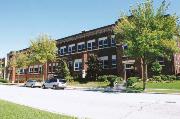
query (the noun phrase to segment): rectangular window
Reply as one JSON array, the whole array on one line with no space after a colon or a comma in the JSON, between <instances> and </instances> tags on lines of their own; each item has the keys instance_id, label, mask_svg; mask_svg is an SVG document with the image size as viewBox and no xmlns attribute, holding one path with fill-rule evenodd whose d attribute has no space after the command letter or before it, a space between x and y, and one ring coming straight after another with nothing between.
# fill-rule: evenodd
<instances>
[{"instance_id":1,"label":"rectangular window","mask_svg":"<svg viewBox=\"0 0 180 119\"><path fill-rule=\"evenodd\" d=\"M53 73L56 72L56 63L53 63Z\"/></svg>"},{"instance_id":2,"label":"rectangular window","mask_svg":"<svg viewBox=\"0 0 180 119\"><path fill-rule=\"evenodd\" d=\"M99 59L103 69L107 69L109 65L107 64L109 64L108 57L109 56L102 56L104 57L100 57Z\"/></svg>"},{"instance_id":3,"label":"rectangular window","mask_svg":"<svg viewBox=\"0 0 180 119\"><path fill-rule=\"evenodd\" d=\"M78 71L82 70L82 59L76 59L74 62L74 71Z\"/></svg>"},{"instance_id":4,"label":"rectangular window","mask_svg":"<svg viewBox=\"0 0 180 119\"><path fill-rule=\"evenodd\" d=\"M111 38L111 45L112 47L116 46L115 35L112 35Z\"/></svg>"},{"instance_id":5,"label":"rectangular window","mask_svg":"<svg viewBox=\"0 0 180 119\"><path fill-rule=\"evenodd\" d=\"M50 74L52 71L51 64L49 64L48 71Z\"/></svg>"},{"instance_id":6,"label":"rectangular window","mask_svg":"<svg viewBox=\"0 0 180 119\"><path fill-rule=\"evenodd\" d=\"M103 48L103 40L99 40L99 48Z\"/></svg>"},{"instance_id":7,"label":"rectangular window","mask_svg":"<svg viewBox=\"0 0 180 119\"><path fill-rule=\"evenodd\" d=\"M33 68L30 68L30 73L33 73Z\"/></svg>"},{"instance_id":8,"label":"rectangular window","mask_svg":"<svg viewBox=\"0 0 180 119\"><path fill-rule=\"evenodd\" d=\"M127 50L128 48L127 44L124 44L123 46L122 44L123 50Z\"/></svg>"},{"instance_id":9,"label":"rectangular window","mask_svg":"<svg viewBox=\"0 0 180 119\"><path fill-rule=\"evenodd\" d=\"M112 68L116 68L117 66L117 62L116 55L112 55Z\"/></svg>"},{"instance_id":10,"label":"rectangular window","mask_svg":"<svg viewBox=\"0 0 180 119\"><path fill-rule=\"evenodd\" d=\"M105 47L108 47L108 39L105 39L103 43L104 48Z\"/></svg>"},{"instance_id":11,"label":"rectangular window","mask_svg":"<svg viewBox=\"0 0 180 119\"><path fill-rule=\"evenodd\" d=\"M78 52L84 51L85 49L85 42L80 42L82 43L78 43L77 48Z\"/></svg>"},{"instance_id":12,"label":"rectangular window","mask_svg":"<svg viewBox=\"0 0 180 119\"><path fill-rule=\"evenodd\" d=\"M66 46L64 46L60 48L60 54L61 56L65 54L66 52Z\"/></svg>"},{"instance_id":13,"label":"rectangular window","mask_svg":"<svg viewBox=\"0 0 180 119\"><path fill-rule=\"evenodd\" d=\"M42 73L42 65L39 65L39 73Z\"/></svg>"},{"instance_id":14,"label":"rectangular window","mask_svg":"<svg viewBox=\"0 0 180 119\"><path fill-rule=\"evenodd\" d=\"M95 49L95 40L91 40L87 42L87 50L91 51L91 50Z\"/></svg>"},{"instance_id":15,"label":"rectangular window","mask_svg":"<svg viewBox=\"0 0 180 119\"><path fill-rule=\"evenodd\" d=\"M126 68L124 69L133 69L134 68L134 64L126 64Z\"/></svg>"},{"instance_id":16,"label":"rectangular window","mask_svg":"<svg viewBox=\"0 0 180 119\"><path fill-rule=\"evenodd\" d=\"M20 74L25 74L25 69L20 69Z\"/></svg>"},{"instance_id":17,"label":"rectangular window","mask_svg":"<svg viewBox=\"0 0 180 119\"><path fill-rule=\"evenodd\" d=\"M99 48L103 48L108 47L108 41L107 37L102 37L104 38L99 38Z\"/></svg>"},{"instance_id":18,"label":"rectangular window","mask_svg":"<svg viewBox=\"0 0 180 119\"><path fill-rule=\"evenodd\" d=\"M71 44L73 45L69 45L68 48L68 53L70 53L74 52L75 48L75 44Z\"/></svg>"}]
</instances>

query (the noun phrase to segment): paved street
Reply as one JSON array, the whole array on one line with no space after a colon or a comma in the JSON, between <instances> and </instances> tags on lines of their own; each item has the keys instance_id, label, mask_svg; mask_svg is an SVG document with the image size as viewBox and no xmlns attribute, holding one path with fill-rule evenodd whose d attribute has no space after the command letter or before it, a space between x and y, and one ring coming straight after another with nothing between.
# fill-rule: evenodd
<instances>
[{"instance_id":1,"label":"paved street","mask_svg":"<svg viewBox=\"0 0 180 119\"><path fill-rule=\"evenodd\" d=\"M0 85L0 99L6 100L20 104L53 112L63 114L74 116L81 118L86 118L84 117L95 119L179 119L180 115L180 95L175 95L153 94L136 94L114 93L105 93L88 91L72 90L56 90L48 89L30 88L11 86L6 86Z\"/></svg>"}]
</instances>

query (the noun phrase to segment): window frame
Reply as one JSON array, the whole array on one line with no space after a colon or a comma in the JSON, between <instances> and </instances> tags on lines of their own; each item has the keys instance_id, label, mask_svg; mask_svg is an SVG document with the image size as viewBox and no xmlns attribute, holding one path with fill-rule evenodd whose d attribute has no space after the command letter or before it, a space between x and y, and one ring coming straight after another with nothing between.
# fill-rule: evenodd
<instances>
[{"instance_id":1,"label":"window frame","mask_svg":"<svg viewBox=\"0 0 180 119\"><path fill-rule=\"evenodd\" d=\"M75 59L74 64L74 71L81 71L82 69L82 59ZM76 67L76 65L77 65L77 66Z\"/></svg>"}]
</instances>

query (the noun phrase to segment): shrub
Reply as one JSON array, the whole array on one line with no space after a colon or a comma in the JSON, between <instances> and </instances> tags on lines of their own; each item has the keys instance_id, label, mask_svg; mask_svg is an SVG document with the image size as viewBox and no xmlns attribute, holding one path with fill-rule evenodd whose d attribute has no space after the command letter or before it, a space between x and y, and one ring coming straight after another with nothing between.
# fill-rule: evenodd
<instances>
[{"instance_id":1,"label":"shrub","mask_svg":"<svg viewBox=\"0 0 180 119\"><path fill-rule=\"evenodd\" d=\"M161 74L162 68L162 67L159 63L158 61L154 62L153 61L151 69L154 75L158 75Z\"/></svg>"},{"instance_id":2,"label":"shrub","mask_svg":"<svg viewBox=\"0 0 180 119\"><path fill-rule=\"evenodd\" d=\"M114 86L114 83L120 83L123 79L122 78L115 75L102 75L104 76L99 76L97 81L104 82L109 82L109 86L112 87Z\"/></svg>"},{"instance_id":3,"label":"shrub","mask_svg":"<svg viewBox=\"0 0 180 119\"><path fill-rule=\"evenodd\" d=\"M15 83L24 83L27 81L24 79L20 79L18 80L19 79L15 80L14 84ZM18 81L19 81L20 82L18 82Z\"/></svg>"},{"instance_id":4,"label":"shrub","mask_svg":"<svg viewBox=\"0 0 180 119\"><path fill-rule=\"evenodd\" d=\"M153 79L152 81L161 82L162 81L161 76L153 76L152 80Z\"/></svg>"},{"instance_id":5,"label":"shrub","mask_svg":"<svg viewBox=\"0 0 180 119\"><path fill-rule=\"evenodd\" d=\"M139 81L139 77L131 77L127 79L127 87L131 87L136 83Z\"/></svg>"},{"instance_id":6,"label":"shrub","mask_svg":"<svg viewBox=\"0 0 180 119\"><path fill-rule=\"evenodd\" d=\"M169 78L165 75L160 75L162 80L165 81L169 80L167 79Z\"/></svg>"},{"instance_id":7,"label":"shrub","mask_svg":"<svg viewBox=\"0 0 180 119\"><path fill-rule=\"evenodd\" d=\"M73 81L73 77L71 76L67 76L65 77L66 81L71 82Z\"/></svg>"},{"instance_id":8,"label":"shrub","mask_svg":"<svg viewBox=\"0 0 180 119\"><path fill-rule=\"evenodd\" d=\"M104 82L109 81L107 79L107 75L101 75L103 76L99 76L97 80L97 81Z\"/></svg>"},{"instance_id":9,"label":"shrub","mask_svg":"<svg viewBox=\"0 0 180 119\"><path fill-rule=\"evenodd\" d=\"M174 75L167 75L167 81L171 81L169 82L176 80L176 76Z\"/></svg>"},{"instance_id":10,"label":"shrub","mask_svg":"<svg viewBox=\"0 0 180 119\"><path fill-rule=\"evenodd\" d=\"M3 83L8 83L8 81L3 79L0 79L0 82Z\"/></svg>"}]
</instances>

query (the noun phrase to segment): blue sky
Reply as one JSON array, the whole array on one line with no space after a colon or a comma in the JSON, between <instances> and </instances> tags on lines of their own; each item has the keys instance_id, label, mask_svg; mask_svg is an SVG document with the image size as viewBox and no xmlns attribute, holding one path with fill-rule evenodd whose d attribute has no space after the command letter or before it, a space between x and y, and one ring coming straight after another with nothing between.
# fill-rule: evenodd
<instances>
[{"instance_id":1,"label":"blue sky","mask_svg":"<svg viewBox=\"0 0 180 119\"><path fill-rule=\"evenodd\" d=\"M19 50L25 48L29 46L30 40L36 38L39 34L44 33L48 34L52 37L56 39L75 34L80 32L84 30L88 30L96 28L114 23L119 17L121 12L128 12L130 6L136 3L137 0L0 0L0 57L4 57L10 51L15 50ZM170 13L175 13L180 17L180 0L169 0L171 3L169 10ZM162 0L154 0L155 6L158 6Z\"/></svg>"}]
</instances>

